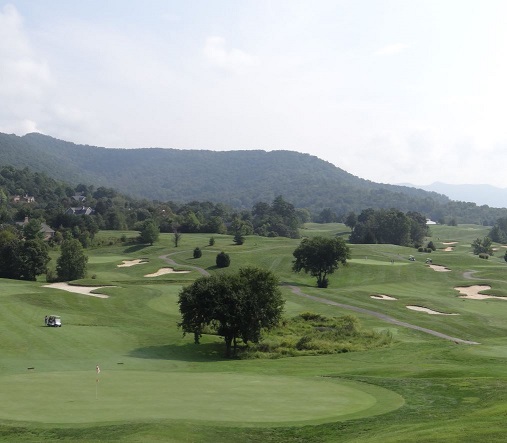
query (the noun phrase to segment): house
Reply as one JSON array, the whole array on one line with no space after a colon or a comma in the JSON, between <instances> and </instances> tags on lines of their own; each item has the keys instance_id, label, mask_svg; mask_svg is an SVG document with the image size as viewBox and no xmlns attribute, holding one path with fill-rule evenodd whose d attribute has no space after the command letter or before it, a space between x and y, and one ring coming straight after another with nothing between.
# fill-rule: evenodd
<instances>
[{"instance_id":1,"label":"house","mask_svg":"<svg viewBox=\"0 0 507 443\"><path fill-rule=\"evenodd\" d=\"M65 212L66 215L90 215L94 213L94 211L91 207L87 207L84 206L80 207L74 207L68 208Z\"/></svg>"},{"instance_id":2,"label":"house","mask_svg":"<svg viewBox=\"0 0 507 443\"><path fill-rule=\"evenodd\" d=\"M15 195L13 196L12 201L14 203L33 203L35 202L35 198L33 196L29 196L28 194L23 195L25 196Z\"/></svg>"},{"instance_id":3,"label":"house","mask_svg":"<svg viewBox=\"0 0 507 443\"><path fill-rule=\"evenodd\" d=\"M54 237L55 233L55 231L48 225L47 224L42 222L41 225L40 231L43 235L43 239L45 240L49 240L49 239ZM25 217L24 221L20 222L16 222L16 225L22 227L29 223L29 217Z\"/></svg>"},{"instance_id":4,"label":"house","mask_svg":"<svg viewBox=\"0 0 507 443\"><path fill-rule=\"evenodd\" d=\"M78 193L72 196L73 200L77 201L77 202L81 203L85 202L86 198L82 193Z\"/></svg>"}]
</instances>

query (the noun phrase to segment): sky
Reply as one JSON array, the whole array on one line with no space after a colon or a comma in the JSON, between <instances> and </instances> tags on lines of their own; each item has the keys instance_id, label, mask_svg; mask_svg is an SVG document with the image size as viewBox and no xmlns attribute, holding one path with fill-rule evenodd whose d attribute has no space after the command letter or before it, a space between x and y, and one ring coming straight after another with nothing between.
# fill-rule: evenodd
<instances>
[{"instance_id":1,"label":"sky","mask_svg":"<svg viewBox=\"0 0 507 443\"><path fill-rule=\"evenodd\" d=\"M22 135L34 131L79 144L123 148L162 147L184 149L237 150L255 149L295 151L314 155L360 177L377 182L424 185L437 181L454 184L484 183L507 188L507 126L503 116L507 105L507 3L503 0L235 0L89 0L85 1L49 0L0 0L0 132Z\"/></svg>"}]
</instances>

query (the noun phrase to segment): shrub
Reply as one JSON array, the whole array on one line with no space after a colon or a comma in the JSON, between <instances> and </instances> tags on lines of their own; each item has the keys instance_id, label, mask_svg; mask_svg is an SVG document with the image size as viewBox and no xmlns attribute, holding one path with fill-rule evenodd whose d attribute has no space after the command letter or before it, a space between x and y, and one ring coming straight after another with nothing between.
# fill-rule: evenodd
<instances>
[{"instance_id":1,"label":"shrub","mask_svg":"<svg viewBox=\"0 0 507 443\"><path fill-rule=\"evenodd\" d=\"M215 242L215 240L213 236L209 239L209 246L214 246Z\"/></svg>"},{"instance_id":2,"label":"shrub","mask_svg":"<svg viewBox=\"0 0 507 443\"><path fill-rule=\"evenodd\" d=\"M484 259L489 259L489 255L485 253L480 253L479 256L479 258Z\"/></svg>"},{"instance_id":3,"label":"shrub","mask_svg":"<svg viewBox=\"0 0 507 443\"><path fill-rule=\"evenodd\" d=\"M434 245L433 241L430 241L427 246L427 248L432 250L435 251L436 249L435 245Z\"/></svg>"},{"instance_id":4,"label":"shrub","mask_svg":"<svg viewBox=\"0 0 507 443\"><path fill-rule=\"evenodd\" d=\"M216 261L216 265L218 268L222 268L229 267L230 263L230 259L229 255L223 252L223 251L218 254L217 253Z\"/></svg>"},{"instance_id":5,"label":"shrub","mask_svg":"<svg viewBox=\"0 0 507 443\"><path fill-rule=\"evenodd\" d=\"M424 248L423 247L419 247L418 250L418 252L424 252Z\"/></svg>"},{"instance_id":6,"label":"shrub","mask_svg":"<svg viewBox=\"0 0 507 443\"><path fill-rule=\"evenodd\" d=\"M201 258L202 254L202 252L200 248L198 247L196 247L193 252L193 258L196 259Z\"/></svg>"}]
</instances>

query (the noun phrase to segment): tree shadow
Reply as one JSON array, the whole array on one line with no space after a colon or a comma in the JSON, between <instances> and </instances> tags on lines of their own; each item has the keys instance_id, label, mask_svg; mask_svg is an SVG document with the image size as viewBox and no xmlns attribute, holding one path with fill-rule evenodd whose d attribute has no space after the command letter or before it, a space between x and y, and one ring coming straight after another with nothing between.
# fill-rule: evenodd
<instances>
[{"instance_id":1,"label":"tree shadow","mask_svg":"<svg viewBox=\"0 0 507 443\"><path fill-rule=\"evenodd\" d=\"M284 281L279 284L284 287L289 286L293 286L311 288L317 288L317 285L315 284L309 284L298 282L297 282Z\"/></svg>"},{"instance_id":2,"label":"tree shadow","mask_svg":"<svg viewBox=\"0 0 507 443\"><path fill-rule=\"evenodd\" d=\"M222 343L207 343L197 345L193 343L187 343L180 345L172 344L157 346L142 347L133 350L128 353L129 357L148 359L173 360L192 362L220 361L225 360L225 345Z\"/></svg>"},{"instance_id":3,"label":"tree shadow","mask_svg":"<svg viewBox=\"0 0 507 443\"><path fill-rule=\"evenodd\" d=\"M149 245L143 244L138 244L129 247L124 250L123 252L127 253L131 253L139 251L144 249L145 248L149 247Z\"/></svg>"}]
</instances>

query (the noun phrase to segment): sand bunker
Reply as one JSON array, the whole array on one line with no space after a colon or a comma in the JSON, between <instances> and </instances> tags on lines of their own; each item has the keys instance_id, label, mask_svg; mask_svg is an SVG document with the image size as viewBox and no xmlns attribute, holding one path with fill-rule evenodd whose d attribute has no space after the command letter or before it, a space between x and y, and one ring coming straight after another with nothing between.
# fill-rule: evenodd
<instances>
[{"instance_id":1,"label":"sand bunker","mask_svg":"<svg viewBox=\"0 0 507 443\"><path fill-rule=\"evenodd\" d=\"M439 272L450 272L451 270L451 269L444 267L446 266L436 265L431 264L428 266L434 270L434 271Z\"/></svg>"},{"instance_id":2,"label":"sand bunker","mask_svg":"<svg viewBox=\"0 0 507 443\"><path fill-rule=\"evenodd\" d=\"M445 252L450 252L454 250L454 247L451 247L449 246L444 249L442 250Z\"/></svg>"},{"instance_id":3,"label":"sand bunker","mask_svg":"<svg viewBox=\"0 0 507 443\"><path fill-rule=\"evenodd\" d=\"M130 267L136 265L147 263L148 263L148 261L143 259L137 259L133 260L124 260L123 259L122 264L117 265L117 267Z\"/></svg>"},{"instance_id":4,"label":"sand bunker","mask_svg":"<svg viewBox=\"0 0 507 443\"><path fill-rule=\"evenodd\" d=\"M397 299L391 296L386 295L382 294L377 294L373 295L371 295L369 296L373 299L382 300L397 300Z\"/></svg>"},{"instance_id":5,"label":"sand bunker","mask_svg":"<svg viewBox=\"0 0 507 443\"><path fill-rule=\"evenodd\" d=\"M471 285L473 286L459 287L455 287L454 289L459 291L462 295L459 297L462 298L479 300L490 299L496 299L507 300L507 297L494 296L485 294L480 294L480 291L488 290L492 288L486 285Z\"/></svg>"},{"instance_id":6,"label":"sand bunker","mask_svg":"<svg viewBox=\"0 0 507 443\"><path fill-rule=\"evenodd\" d=\"M459 242L453 241L455 242L442 242L443 245L455 245Z\"/></svg>"},{"instance_id":7,"label":"sand bunker","mask_svg":"<svg viewBox=\"0 0 507 443\"><path fill-rule=\"evenodd\" d=\"M109 298L109 296L104 294L94 293L90 292L101 289L108 286L95 287L89 286L81 286L69 285L68 283L60 282L58 283L54 283L42 286L45 287L63 290L69 292L81 294L99 298ZM113 287L112 285L107 287Z\"/></svg>"},{"instance_id":8,"label":"sand bunker","mask_svg":"<svg viewBox=\"0 0 507 443\"><path fill-rule=\"evenodd\" d=\"M150 274L145 275L145 277L154 277L167 274L183 274L191 272L192 271L177 271L172 268L168 267L169 268L162 268L157 271L157 272Z\"/></svg>"},{"instance_id":9,"label":"sand bunker","mask_svg":"<svg viewBox=\"0 0 507 443\"><path fill-rule=\"evenodd\" d=\"M431 309L419 306L408 305L405 307L411 310L423 312L433 315L458 315L460 314L454 313L446 313L435 311Z\"/></svg>"}]
</instances>

